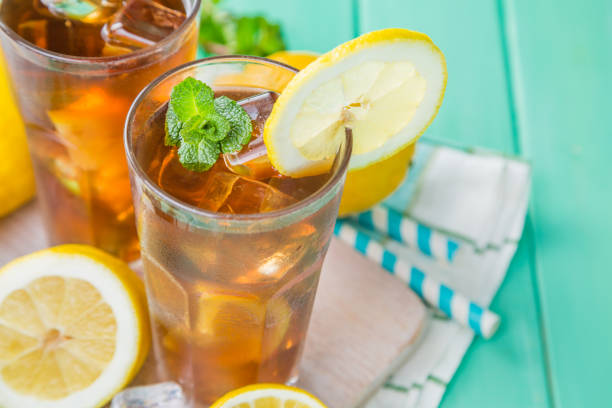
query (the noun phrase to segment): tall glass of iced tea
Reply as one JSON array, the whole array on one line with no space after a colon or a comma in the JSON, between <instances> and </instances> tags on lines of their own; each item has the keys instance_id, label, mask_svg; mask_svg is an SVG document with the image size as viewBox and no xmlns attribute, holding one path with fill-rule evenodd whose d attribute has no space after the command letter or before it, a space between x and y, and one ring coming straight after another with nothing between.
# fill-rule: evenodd
<instances>
[{"instance_id":1,"label":"tall glass of iced tea","mask_svg":"<svg viewBox=\"0 0 612 408\"><path fill-rule=\"evenodd\" d=\"M123 126L130 105L140 90L162 73L195 57L198 29L200 0L0 0L0 39L15 93L26 128L37 181L38 194L50 243L84 243L94 245L130 261L139 256L130 191L128 171L122 144Z\"/></svg>"},{"instance_id":2,"label":"tall glass of iced tea","mask_svg":"<svg viewBox=\"0 0 612 408\"><path fill-rule=\"evenodd\" d=\"M206 405L229 390L251 383L295 381L323 260L336 218L351 148L349 140L340 148L330 172L317 176L294 178L282 176L270 165L261 136L263 125L275 101L275 96L296 73L287 66L265 59L245 57L218 57L187 64L160 77L143 91L132 106L126 125L126 148L131 175L147 293L153 329L154 346L160 377L180 382L196 405ZM164 121L172 88L188 76L208 83L217 96L224 95L239 102L252 119L253 129L251 140L240 152L223 156L210 170L200 173L186 170L178 160L176 148L164 145Z\"/></svg>"}]
</instances>

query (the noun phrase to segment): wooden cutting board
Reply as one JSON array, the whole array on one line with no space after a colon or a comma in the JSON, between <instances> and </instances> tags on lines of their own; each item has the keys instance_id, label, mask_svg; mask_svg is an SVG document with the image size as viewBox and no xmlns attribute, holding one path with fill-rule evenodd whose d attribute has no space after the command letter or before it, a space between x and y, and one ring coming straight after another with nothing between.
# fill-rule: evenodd
<instances>
[{"instance_id":1,"label":"wooden cutting board","mask_svg":"<svg viewBox=\"0 0 612 408\"><path fill-rule=\"evenodd\" d=\"M364 258L344 243L334 240L331 245L324 265L300 371L299 386L315 394L331 408L351 408L361 405L403 360L409 357L415 343L424 329L426 320L426 310L414 293L378 266ZM46 246L41 217L34 202L0 221L0 266L15 258ZM151 358L145 365L135 382L140 383L151 381L151 368L155 363Z\"/></svg>"}]
</instances>

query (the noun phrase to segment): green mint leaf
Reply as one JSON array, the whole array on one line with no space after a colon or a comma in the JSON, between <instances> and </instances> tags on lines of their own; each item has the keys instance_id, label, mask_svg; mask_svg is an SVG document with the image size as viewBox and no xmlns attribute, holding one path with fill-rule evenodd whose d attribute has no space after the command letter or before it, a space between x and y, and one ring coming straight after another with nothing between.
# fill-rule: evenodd
<instances>
[{"instance_id":1,"label":"green mint leaf","mask_svg":"<svg viewBox=\"0 0 612 408\"><path fill-rule=\"evenodd\" d=\"M203 1L201 9L201 16L199 36L199 41L208 52L220 54L228 52L227 45L232 42L233 34L235 32L234 25L234 18L228 13L219 9L216 5L211 2Z\"/></svg>"},{"instance_id":2,"label":"green mint leaf","mask_svg":"<svg viewBox=\"0 0 612 408\"><path fill-rule=\"evenodd\" d=\"M207 122L204 127L204 137L210 141L217 142L221 141L227 137L231 129L231 125L230 121L218 112L216 112L207 116Z\"/></svg>"},{"instance_id":3,"label":"green mint leaf","mask_svg":"<svg viewBox=\"0 0 612 408\"><path fill-rule=\"evenodd\" d=\"M218 143L207 141L209 140L203 138L198 142L182 142L178 150L179 159L182 165L187 169L192 171L201 172L209 170L216 162L219 157L220 151Z\"/></svg>"},{"instance_id":4,"label":"green mint leaf","mask_svg":"<svg viewBox=\"0 0 612 408\"><path fill-rule=\"evenodd\" d=\"M231 127L227 136L221 142L221 148L224 153L232 153L241 150L243 146L249 142L251 138L252 128L252 123L251 119L244 109L236 102L225 96L222 96L214 100L214 104L216 112L224 117L229 122Z\"/></svg>"},{"instance_id":5,"label":"green mint leaf","mask_svg":"<svg viewBox=\"0 0 612 408\"><path fill-rule=\"evenodd\" d=\"M205 0L202 2L199 41L208 53L217 54L241 54L261 56L265 56L278 51L286 49L280 25L270 22L264 16L242 16L233 14L220 8L217 4L218 0Z\"/></svg>"},{"instance_id":6,"label":"green mint leaf","mask_svg":"<svg viewBox=\"0 0 612 408\"><path fill-rule=\"evenodd\" d=\"M173 88L171 95L170 104L174 112L180 121L186 122L194 116L213 112L214 108L214 94L211 88L204 83L191 77L188 77Z\"/></svg>"},{"instance_id":7,"label":"green mint leaf","mask_svg":"<svg viewBox=\"0 0 612 408\"><path fill-rule=\"evenodd\" d=\"M171 105L169 104L166 114L165 131L165 146L178 146L181 140L180 133L183 124L178 118Z\"/></svg>"},{"instance_id":8,"label":"green mint leaf","mask_svg":"<svg viewBox=\"0 0 612 408\"><path fill-rule=\"evenodd\" d=\"M224 117L215 112L205 115L198 115L194 116L184 124L180 132L180 138L184 141L190 143L198 142L203 138L204 138L212 142L218 142L224 139L230 131L230 122Z\"/></svg>"},{"instance_id":9,"label":"green mint leaf","mask_svg":"<svg viewBox=\"0 0 612 408\"><path fill-rule=\"evenodd\" d=\"M186 169L199 172L207 170L214 165L222 151L226 153L239 151L251 139L252 125L250 117L238 103L224 96L213 100L213 91L205 84L193 78L187 78L173 88L166 115L165 130L165 144L171 146L178 146L179 160Z\"/></svg>"},{"instance_id":10,"label":"green mint leaf","mask_svg":"<svg viewBox=\"0 0 612 408\"><path fill-rule=\"evenodd\" d=\"M202 132L202 128L206 121L203 115L194 115L187 121L183 123L180 133L180 138L182 142L189 143L197 143L203 138Z\"/></svg>"},{"instance_id":11,"label":"green mint leaf","mask_svg":"<svg viewBox=\"0 0 612 408\"><path fill-rule=\"evenodd\" d=\"M271 54L277 51L285 49L285 45L283 41L280 26L269 22L262 16L249 17L245 16L237 19L236 24L236 41L235 52L239 54L258 55L263 56Z\"/></svg>"}]
</instances>

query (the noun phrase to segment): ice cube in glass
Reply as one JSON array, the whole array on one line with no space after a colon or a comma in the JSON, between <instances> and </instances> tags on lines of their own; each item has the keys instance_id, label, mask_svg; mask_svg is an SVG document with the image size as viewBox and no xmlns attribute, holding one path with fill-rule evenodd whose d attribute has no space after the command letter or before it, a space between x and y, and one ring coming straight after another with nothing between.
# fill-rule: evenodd
<instances>
[{"instance_id":1,"label":"ice cube in glass","mask_svg":"<svg viewBox=\"0 0 612 408\"><path fill-rule=\"evenodd\" d=\"M102 36L106 42L112 46L121 47L129 49L137 49L150 46L164 39L180 26L186 18L185 14L179 11L173 9L151 0L127 0L124 7L109 21L102 27Z\"/></svg>"},{"instance_id":2,"label":"ice cube in glass","mask_svg":"<svg viewBox=\"0 0 612 408\"><path fill-rule=\"evenodd\" d=\"M278 97L278 94L274 92L267 92L237 101L245 110L252 120L253 128L251 140L241 151L224 155L224 159L228 168L242 176L259 180L271 177L279 174L272 166L269 160L263 138L263 132L265 123L271 112L274 104Z\"/></svg>"}]
</instances>

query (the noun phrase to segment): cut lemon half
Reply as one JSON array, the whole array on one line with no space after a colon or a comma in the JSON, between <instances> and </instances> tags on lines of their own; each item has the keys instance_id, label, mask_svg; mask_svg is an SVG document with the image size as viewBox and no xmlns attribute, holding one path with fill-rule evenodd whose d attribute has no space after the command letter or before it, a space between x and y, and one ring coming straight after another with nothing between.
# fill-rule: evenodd
<instances>
[{"instance_id":1,"label":"cut lemon half","mask_svg":"<svg viewBox=\"0 0 612 408\"><path fill-rule=\"evenodd\" d=\"M298 177L319 174L329 169L341 143L345 140L345 128L352 128L354 146L349 170L360 169L387 158L415 141L432 121L442 102L447 76L444 56L427 35L404 29L386 29L368 33L345 43L316 59L291 80L275 103L264 129L264 139L272 165L283 174Z\"/></svg>"},{"instance_id":2,"label":"cut lemon half","mask_svg":"<svg viewBox=\"0 0 612 408\"><path fill-rule=\"evenodd\" d=\"M277 384L257 384L238 389L227 394L213 404L210 408L249 408L253 407L262 408L327 408L324 404L314 396L303 390L293 387Z\"/></svg>"},{"instance_id":3,"label":"cut lemon half","mask_svg":"<svg viewBox=\"0 0 612 408\"><path fill-rule=\"evenodd\" d=\"M149 332L144 291L137 275L124 263L97 249L80 245L65 245L33 253L16 260L0 269L0 400L5 408L19 408L98 407L105 404L119 390L129 382L142 365L149 348Z\"/></svg>"}]
</instances>

